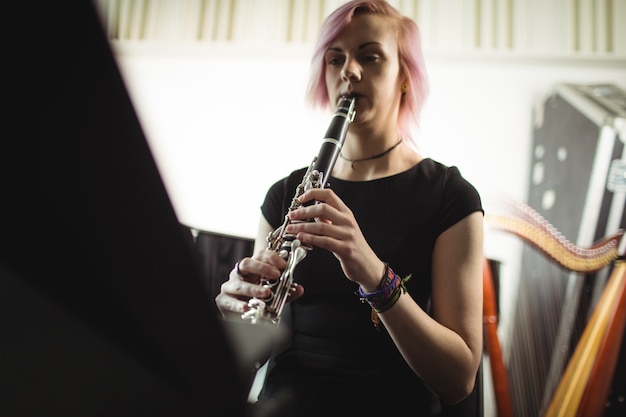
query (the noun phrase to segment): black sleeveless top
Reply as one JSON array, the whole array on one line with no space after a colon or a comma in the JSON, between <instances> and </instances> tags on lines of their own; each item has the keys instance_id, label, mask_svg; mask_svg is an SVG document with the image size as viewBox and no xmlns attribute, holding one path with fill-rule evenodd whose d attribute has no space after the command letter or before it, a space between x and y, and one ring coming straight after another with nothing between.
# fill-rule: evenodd
<instances>
[{"instance_id":1,"label":"black sleeveless top","mask_svg":"<svg viewBox=\"0 0 626 417\"><path fill-rule=\"evenodd\" d=\"M388 415L392 412L414 411L420 415L437 415L440 402L407 365L383 327L378 332L370 320L371 309L354 294L359 285L346 279L338 261L329 251L314 247L296 269L294 279L305 288L304 296L290 304L290 309L281 316L281 325L289 327L290 333L289 343L273 354L260 400L273 398L289 392L295 407L294 416L325 415L331 412L348 412L352 415ZM424 159L409 170L393 176L362 182L347 181L330 177L330 186L352 211L366 239L376 254L402 277L413 274L406 288L415 301L426 311L430 311L431 279L431 257L436 239L444 231L471 213L482 210L480 196L474 187L462 177L457 168L449 167L429 159ZM261 208L262 213L272 227L277 228L282 224L296 189L307 169L303 168L276 183L271 187Z\"/></svg>"}]
</instances>

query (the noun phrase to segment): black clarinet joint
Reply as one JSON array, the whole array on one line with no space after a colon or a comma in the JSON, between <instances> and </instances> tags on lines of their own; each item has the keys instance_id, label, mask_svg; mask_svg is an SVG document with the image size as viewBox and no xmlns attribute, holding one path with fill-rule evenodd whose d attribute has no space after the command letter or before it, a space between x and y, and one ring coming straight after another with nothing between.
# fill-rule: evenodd
<instances>
[{"instance_id":1,"label":"black clarinet joint","mask_svg":"<svg viewBox=\"0 0 626 417\"><path fill-rule=\"evenodd\" d=\"M262 280L260 285L270 289L271 293L266 299L253 298L248 301L249 308L241 317L254 323L265 322L277 324L287 299L294 289L294 271L296 267L306 256L311 247L302 245L295 235L285 233L286 228L291 222L287 213L281 226L267 236L268 249L275 251L287 261L287 267L283 270L279 279L275 281L267 280ZM323 142L317 156L312 161L296 191L289 208L289 212L302 206L298 199L304 192L312 188L325 188L330 175L346 138L349 126L353 121L356 114L355 106L356 98L349 96L342 96L339 101L335 112L324 137Z\"/></svg>"}]
</instances>

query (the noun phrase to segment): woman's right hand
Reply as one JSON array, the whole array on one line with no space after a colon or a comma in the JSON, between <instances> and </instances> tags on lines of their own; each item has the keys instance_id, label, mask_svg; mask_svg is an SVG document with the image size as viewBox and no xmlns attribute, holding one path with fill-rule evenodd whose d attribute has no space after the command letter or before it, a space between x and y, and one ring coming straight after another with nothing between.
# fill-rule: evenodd
<instances>
[{"instance_id":1,"label":"woman's right hand","mask_svg":"<svg viewBox=\"0 0 626 417\"><path fill-rule=\"evenodd\" d=\"M215 301L218 308L222 313L233 312L241 314L248 310L248 301L255 297L261 299L268 297L271 294L269 289L259 285L261 278L272 280L276 280L280 278L282 270L286 269L286 261L275 252L267 249L263 249L251 257L246 257L239 261L231 271L229 275L229 279L221 285L221 291L216 297ZM296 288L289 297L287 301L290 301L301 296L304 290L301 286L296 286Z\"/></svg>"}]
</instances>

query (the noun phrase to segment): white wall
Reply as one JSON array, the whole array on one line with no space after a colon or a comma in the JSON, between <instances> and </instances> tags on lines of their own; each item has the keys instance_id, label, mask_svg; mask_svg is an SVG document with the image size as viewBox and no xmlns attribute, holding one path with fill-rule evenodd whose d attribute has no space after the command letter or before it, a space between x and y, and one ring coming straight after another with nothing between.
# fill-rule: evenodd
<instances>
[{"instance_id":1,"label":"white wall","mask_svg":"<svg viewBox=\"0 0 626 417\"><path fill-rule=\"evenodd\" d=\"M307 114L303 101L307 63L300 50L268 51L264 52L208 47L171 50L150 50L140 47L131 51L124 49L119 53L120 63L140 116L181 222L200 229L252 238L256 233L259 210L266 188L290 170L309 163L325 127Z\"/></svg>"}]
</instances>

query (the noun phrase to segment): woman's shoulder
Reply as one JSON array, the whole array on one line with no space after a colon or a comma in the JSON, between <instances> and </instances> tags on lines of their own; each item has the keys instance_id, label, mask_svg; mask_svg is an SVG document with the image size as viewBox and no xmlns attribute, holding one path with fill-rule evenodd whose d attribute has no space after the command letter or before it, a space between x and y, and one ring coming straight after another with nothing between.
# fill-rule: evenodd
<instances>
[{"instance_id":1,"label":"woman's shoulder","mask_svg":"<svg viewBox=\"0 0 626 417\"><path fill-rule=\"evenodd\" d=\"M451 199L457 201L464 201L464 204L468 204L476 209L480 209L482 205L480 195L476 187L466 178L462 174L460 169L454 165L448 165L432 159L428 158L422 161L416 168L416 178L423 176L431 185L429 186L440 191L443 199Z\"/></svg>"},{"instance_id":2,"label":"woman's shoulder","mask_svg":"<svg viewBox=\"0 0 626 417\"><path fill-rule=\"evenodd\" d=\"M453 166L448 166L436 160L429 158L423 158L410 168L396 175L388 177L387 180L409 181L423 184L432 183L440 184L442 181L446 181L449 176L460 176L460 173L457 167Z\"/></svg>"},{"instance_id":3,"label":"woman's shoulder","mask_svg":"<svg viewBox=\"0 0 626 417\"><path fill-rule=\"evenodd\" d=\"M420 163L415 166L415 175L422 176L436 180L442 180L445 185L454 184L465 184L473 187L471 183L463 176L458 166L454 165L448 165L430 158L425 158Z\"/></svg>"},{"instance_id":4,"label":"woman's shoulder","mask_svg":"<svg viewBox=\"0 0 626 417\"><path fill-rule=\"evenodd\" d=\"M450 166L432 158L426 157L413 167L416 174L422 175L441 176L458 170L457 166Z\"/></svg>"}]
</instances>

